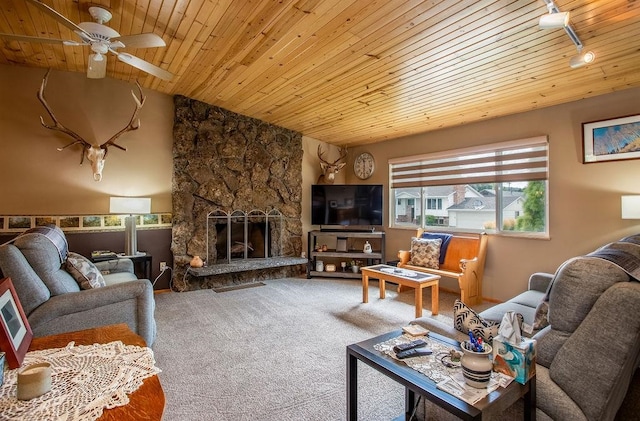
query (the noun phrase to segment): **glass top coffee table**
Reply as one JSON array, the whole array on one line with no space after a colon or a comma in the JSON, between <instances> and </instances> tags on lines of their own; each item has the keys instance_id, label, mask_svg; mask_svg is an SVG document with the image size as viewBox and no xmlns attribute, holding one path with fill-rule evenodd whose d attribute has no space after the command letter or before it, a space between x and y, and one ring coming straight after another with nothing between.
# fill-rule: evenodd
<instances>
[{"instance_id":1,"label":"glass top coffee table","mask_svg":"<svg viewBox=\"0 0 640 421\"><path fill-rule=\"evenodd\" d=\"M416 393L421 396L458 417L464 420L479 420L500 413L512 405L520 398L524 398L524 420L529 421L535 421L536 381L535 374L524 386L514 381L505 388L498 388L479 401L472 405L438 388L435 382L425 375L408 366L403 362L390 357L374 349L375 345L402 335L402 331L398 330L347 346L347 421L357 421L357 401L358 383L357 362L361 361L397 382L405 387L405 415L397 419L409 419L416 402ZM459 347L459 342L430 332L427 340L438 341L450 346Z\"/></svg>"},{"instance_id":2,"label":"glass top coffee table","mask_svg":"<svg viewBox=\"0 0 640 421\"><path fill-rule=\"evenodd\" d=\"M384 299L386 290L385 281L393 282L399 285L411 287L415 289L415 318L422 317L422 290L427 287L431 287L431 311L433 315L437 315L439 310L439 284L440 276L399 268L392 266L382 264L380 265L370 266L361 268L363 288L363 303L368 303L368 292L369 278L377 278L379 281L380 299Z\"/></svg>"}]
</instances>

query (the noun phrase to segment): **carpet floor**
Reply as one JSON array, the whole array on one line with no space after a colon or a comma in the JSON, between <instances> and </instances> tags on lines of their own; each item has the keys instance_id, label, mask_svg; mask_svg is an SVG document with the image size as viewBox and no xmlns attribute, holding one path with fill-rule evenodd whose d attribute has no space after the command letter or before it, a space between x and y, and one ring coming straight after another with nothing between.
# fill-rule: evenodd
<instances>
[{"instance_id":1,"label":"carpet floor","mask_svg":"<svg viewBox=\"0 0 640 421\"><path fill-rule=\"evenodd\" d=\"M369 303L362 303L362 286L358 280L287 278L265 281L263 286L218 292L207 290L156 295L156 316L158 335L153 348L166 398L165 420L266 421L329 421L346 419L346 346L401 327L414 319L413 289L399 294L389 287L384 301L378 298L377 281L370 284ZM364 364L359 364L358 419L371 421L392 419L403 413L404 391L401 386ZM433 317L451 323L452 307L457 295L440 292L440 314ZM430 292L428 288L424 293L424 315L430 315ZM480 310L491 306L485 303Z\"/></svg>"}]
</instances>

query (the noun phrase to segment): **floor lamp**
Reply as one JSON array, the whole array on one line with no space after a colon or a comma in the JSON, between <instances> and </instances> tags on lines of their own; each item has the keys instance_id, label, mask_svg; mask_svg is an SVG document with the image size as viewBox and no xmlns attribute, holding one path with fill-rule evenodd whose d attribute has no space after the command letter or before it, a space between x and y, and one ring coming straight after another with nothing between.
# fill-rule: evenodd
<instances>
[{"instance_id":1,"label":"floor lamp","mask_svg":"<svg viewBox=\"0 0 640 421\"><path fill-rule=\"evenodd\" d=\"M125 219L125 245L124 252L125 256L145 255L137 251L137 237L136 222L139 214L149 214L151 211L151 198L124 197L110 197L110 213L119 214L130 214Z\"/></svg>"}]
</instances>

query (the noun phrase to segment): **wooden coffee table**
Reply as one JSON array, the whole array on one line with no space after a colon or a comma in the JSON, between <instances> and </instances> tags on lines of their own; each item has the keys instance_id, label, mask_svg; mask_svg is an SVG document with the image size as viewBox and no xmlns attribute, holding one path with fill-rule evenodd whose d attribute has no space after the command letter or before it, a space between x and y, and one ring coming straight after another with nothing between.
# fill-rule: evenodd
<instances>
[{"instance_id":1,"label":"wooden coffee table","mask_svg":"<svg viewBox=\"0 0 640 421\"><path fill-rule=\"evenodd\" d=\"M140 420L161 420L165 405L165 395L157 375L145 379L141 387L129 396L130 401L127 405L110 409L105 409L99 420L103 421ZM33 339L28 351L65 347L69 342L74 341L76 345L91 345L95 343L107 343L119 340L127 345L146 346L144 339L131 331L126 324L117 324L91 329L43 337Z\"/></svg>"},{"instance_id":2,"label":"wooden coffee table","mask_svg":"<svg viewBox=\"0 0 640 421\"><path fill-rule=\"evenodd\" d=\"M402 269L387 265L376 265L361 268L363 288L363 302L368 303L368 286L370 277L379 279L380 298L384 299L386 290L385 281L393 282L399 285L411 287L415 289L415 317L422 317L422 290L427 287L431 287L431 311L433 315L437 315L439 311L439 282L440 276Z\"/></svg>"}]
</instances>

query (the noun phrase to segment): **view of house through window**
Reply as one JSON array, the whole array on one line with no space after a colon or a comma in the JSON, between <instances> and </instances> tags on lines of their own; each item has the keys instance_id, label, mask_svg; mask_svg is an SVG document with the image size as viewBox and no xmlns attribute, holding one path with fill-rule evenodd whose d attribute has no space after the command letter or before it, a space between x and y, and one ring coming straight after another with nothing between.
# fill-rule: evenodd
<instances>
[{"instance_id":1,"label":"view of house through window","mask_svg":"<svg viewBox=\"0 0 640 421\"><path fill-rule=\"evenodd\" d=\"M394 205L391 221L394 227L432 227L493 232L547 233L548 205L547 183L548 151L545 137L534 138L489 145L481 149L469 149L390 160L391 182L391 195Z\"/></svg>"},{"instance_id":2,"label":"view of house through window","mask_svg":"<svg viewBox=\"0 0 640 421\"><path fill-rule=\"evenodd\" d=\"M495 231L546 232L546 181L541 181L521 182L493 183L392 189L396 205L394 211L394 225L412 227L443 227L461 229Z\"/></svg>"}]
</instances>

